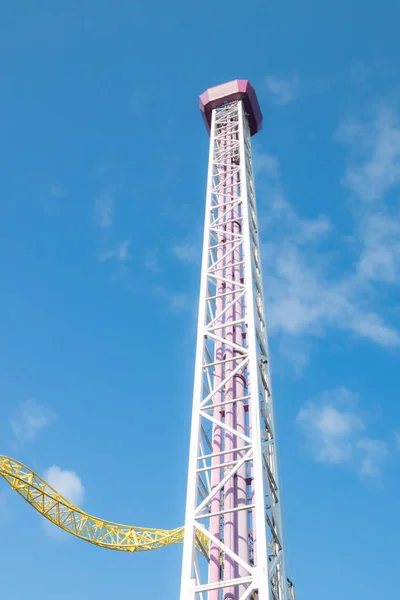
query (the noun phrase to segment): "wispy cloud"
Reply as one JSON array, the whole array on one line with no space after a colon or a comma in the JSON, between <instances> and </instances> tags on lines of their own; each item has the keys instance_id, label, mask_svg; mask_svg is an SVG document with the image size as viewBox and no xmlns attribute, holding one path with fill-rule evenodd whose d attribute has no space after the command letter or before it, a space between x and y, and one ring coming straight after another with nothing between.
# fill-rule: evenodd
<instances>
[{"instance_id":1,"label":"wispy cloud","mask_svg":"<svg viewBox=\"0 0 400 600\"><path fill-rule=\"evenodd\" d=\"M95 199L94 208L94 222L96 226L102 229L107 229L113 226L114 220L114 212L115 208L114 199L109 195L103 195Z\"/></svg>"},{"instance_id":2,"label":"wispy cloud","mask_svg":"<svg viewBox=\"0 0 400 600\"><path fill-rule=\"evenodd\" d=\"M260 189L262 201L260 209L260 226L264 230L270 227L285 226L286 230L286 237L297 243L309 242L313 243L321 240L333 229L333 225L327 215L319 215L313 219L302 219L292 204L287 200L281 178L280 164L278 158L270 154L254 149L253 154L254 171L260 180Z\"/></svg>"},{"instance_id":3,"label":"wispy cloud","mask_svg":"<svg viewBox=\"0 0 400 600\"><path fill-rule=\"evenodd\" d=\"M192 311L193 314L197 309L197 302L189 294L182 292L175 292L169 291L166 287L161 285L154 288L155 293L163 299L170 310L176 313L179 313L187 311Z\"/></svg>"},{"instance_id":4,"label":"wispy cloud","mask_svg":"<svg viewBox=\"0 0 400 600\"><path fill-rule=\"evenodd\" d=\"M280 79L274 75L265 76L265 82L266 88L275 104L282 105L287 105L294 101L298 95L299 89L299 76L293 76L289 79Z\"/></svg>"},{"instance_id":5,"label":"wispy cloud","mask_svg":"<svg viewBox=\"0 0 400 600\"><path fill-rule=\"evenodd\" d=\"M184 311L193 309L193 300L188 294L180 293L176 293L171 295L170 300L172 309L179 311Z\"/></svg>"},{"instance_id":6,"label":"wispy cloud","mask_svg":"<svg viewBox=\"0 0 400 600\"><path fill-rule=\"evenodd\" d=\"M45 472L44 477L45 481L65 498L74 505L81 508L84 498L85 492L83 484L78 475L73 471L63 470L58 466L52 466ZM46 533L57 539L64 539L65 537L64 533L48 520L44 520L42 523Z\"/></svg>"},{"instance_id":7,"label":"wispy cloud","mask_svg":"<svg viewBox=\"0 0 400 600\"><path fill-rule=\"evenodd\" d=\"M111 277L114 280L124 279L129 271L129 264L132 259L130 252L131 240L127 239L118 241L116 229L114 226L115 216L115 204L114 199L109 193L96 198L94 205L94 224L101 230L99 233L99 243L101 250L97 252L97 260L102 263L111 262L113 266L114 271Z\"/></svg>"},{"instance_id":8,"label":"wispy cloud","mask_svg":"<svg viewBox=\"0 0 400 600\"><path fill-rule=\"evenodd\" d=\"M337 389L324 392L320 397L307 403L299 412L297 416L297 422L302 432L306 447L314 460L319 463L334 465L347 465L356 469L360 476L371 478L380 483L381 468L388 453L388 446L386 442L368 437L365 420L357 408L357 395L342 387Z\"/></svg>"},{"instance_id":9,"label":"wispy cloud","mask_svg":"<svg viewBox=\"0 0 400 600\"><path fill-rule=\"evenodd\" d=\"M53 185L50 189L50 195L53 197L57 198L61 198L66 196L66 193L64 189L57 185Z\"/></svg>"},{"instance_id":10,"label":"wispy cloud","mask_svg":"<svg viewBox=\"0 0 400 600\"><path fill-rule=\"evenodd\" d=\"M255 151L254 164L259 184L260 216L260 234L265 267L265 285L268 319L271 328L282 335L300 337L324 335L328 329L339 328L386 347L394 347L400 345L400 336L396 329L386 323L380 312L379 302L376 302L376 291L371 288L369 279L363 274L360 266L365 259L365 236L361 226L362 216L358 215L355 224L355 236L359 259L354 262L354 248L345 245L328 217L320 214L313 218L303 219L286 197L281 178L279 162L276 157ZM348 269L338 271L332 257L341 260L347 258ZM360 263L355 269L354 263Z\"/></svg>"},{"instance_id":11,"label":"wispy cloud","mask_svg":"<svg viewBox=\"0 0 400 600\"><path fill-rule=\"evenodd\" d=\"M118 245L117 254L117 259L121 261L126 261L130 259L129 251L129 247L131 243L131 241L129 240L125 240Z\"/></svg>"},{"instance_id":12,"label":"wispy cloud","mask_svg":"<svg viewBox=\"0 0 400 600\"><path fill-rule=\"evenodd\" d=\"M364 201L382 200L389 189L400 184L400 123L398 115L388 106L380 106L375 117L370 122L361 122L353 118L348 118L343 121L337 130L336 139L346 145L349 151L348 163L343 180L343 184L360 199Z\"/></svg>"},{"instance_id":13,"label":"wispy cloud","mask_svg":"<svg viewBox=\"0 0 400 600\"><path fill-rule=\"evenodd\" d=\"M187 241L180 244L173 246L172 252L177 259L183 264L188 265L198 263L201 259L201 244L197 243L193 241Z\"/></svg>"},{"instance_id":14,"label":"wispy cloud","mask_svg":"<svg viewBox=\"0 0 400 600\"><path fill-rule=\"evenodd\" d=\"M160 272L161 268L158 257L158 253L156 249L152 249L147 252L145 256L144 263L145 268L153 272Z\"/></svg>"},{"instance_id":15,"label":"wispy cloud","mask_svg":"<svg viewBox=\"0 0 400 600\"><path fill-rule=\"evenodd\" d=\"M26 400L20 404L18 411L11 420L11 426L13 434L16 440L20 442L27 442L35 440L41 430L50 425L55 418L54 413L45 407L39 404L34 400Z\"/></svg>"},{"instance_id":16,"label":"wispy cloud","mask_svg":"<svg viewBox=\"0 0 400 600\"><path fill-rule=\"evenodd\" d=\"M125 240L121 242L118 242L112 250L98 254L98 258L100 262L104 262L108 260L113 259L121 263L127 262L131 260L131 257L129 253L129 248L131 244L131 240Z\"/></svg>"},{"instance_id":17,"label":"wispy cloud","mask_svg":"<svg viewBox=\"0 0 400 600\"><path fill-rule=\"evenodd\" d=\"M256 146L252 155L253 166L255 173L264 173L268 176L278 185L280 184L280 167L279 160L274 156L265 152L258 151Z\"/></svg>"},{"instance_id":18,"label":"wispy cloud","mask_svg":"<svg viewBox=\"0 0 400 600\"><path fill-rule=\"evenodd\" d=\"M362 476L374 479L380 483L382 466L388 455L388 444L381 440L377 440L369 438L362 438L357 443L357 448L362 452L363 456L361 461L360 474Z\"/></svg>"},{"instance_id":19,"label":"wispy cloud","mask_svg":"<svg viewBox=\"0 0 400 600\"><path fill-rule=\"evenodd\" d=\"M357 236L362 248L357 264L358 273L360 277L373 283L379 282L398 286L400 282L400 207L399 196L393 193L400 187L400 118L391 108L381 106L372 121L362 123L353 119L346 119L339 128L336 139L345 145L348 151L348 159L343 184L350 192L353 202L353 208L357 221Z\"/></svg>"},{"instance_id":20,"label":"wispy cloud","mask_svg":"<svg viewBox=\"0 0 400 600\"><path fill-rule=\"evenodd\" d=\"M85 490L81 480L75 471L63 470L58 466L51 466L45 473L44 477L45 481L69 501L76 506L79 506L83 503Z\"/></svg>"},{"instance_id":21,"label":"wispy cloud","mask_svg":"<svg viewBox=\"0 0 400 600\"><path fill-rule=\"evenodd\" d=\"M304 370L309 364L309 353L310 355L309 345L305 340L292 338L288 344L286 339L280 341L278 348L279 354L284 358L287 363L289 363L296 376L301 376Z\"/></svg>"},{"instance_id":22,"label":"wispy cloud","mask_svg":"<svg viewBox=\"0 0 400 600\"><path fill-rule=\"evenodd\" d=\"M271 269L267 265L265 282L269 321L271 327L277 331L296 336L308 335L319 336L325 333L327 329L336 328L343 329L386 347L394 347L400 345L400 338L397 331L385 323L380 315L368 308L368 297L363 299L363 287L358 285L358 281L350 276L337 279L331 278L325 265L312 252L308 254L294 242L285 241L280 244L270 243L264 245L265 260Z\"/></svg>"},{"instance_id":23,"label":"wispy cloud","mask_svg":"<svg viewBox=\"0 0 400 600\"><path fill-rule=\"evenodd\" d=\"M130 102L131 110L135 116L140 116L145 110L147 106L151 103L152 97L157 96L157 94L154 94L154 90L148 85L138 85L134 90L131 95Z\"/></svg>"},{"instance_id":24,"label":"wispy cloud","mask_svg":"<svg viewBox=\"0 0 400 600\"><path fill-rule=\"evenodd\" d=\"M319 401L311 401L299 411L297 421L301 428L313 457L317 462L339 464L349 461L353 455L355 437L364 427L364 423L361 417L353 410L345 405L354 403L354 395L344 388L323 393Z\"/></svg>"}]
</instances>

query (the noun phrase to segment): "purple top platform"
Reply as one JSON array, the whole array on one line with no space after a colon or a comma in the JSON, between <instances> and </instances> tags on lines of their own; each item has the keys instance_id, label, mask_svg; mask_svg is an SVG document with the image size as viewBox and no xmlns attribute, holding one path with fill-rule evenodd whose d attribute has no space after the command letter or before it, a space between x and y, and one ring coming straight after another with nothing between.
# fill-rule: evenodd
<instances>
[{"instance_id":1,"label":"purple top platform","mask_svg":"<svg viewBox=\"0 0 400 600\"><path fill-rule=\"evenodd\" d=\"M209 89L200 96L200 108L208 131L210 131L212 110L220 107L227 102L231 102L237 100L242 100L248 117L251 135L256 134L262 128L262 114L255 91L248 80L235 80Z\"/></svg>"}]
</instances>

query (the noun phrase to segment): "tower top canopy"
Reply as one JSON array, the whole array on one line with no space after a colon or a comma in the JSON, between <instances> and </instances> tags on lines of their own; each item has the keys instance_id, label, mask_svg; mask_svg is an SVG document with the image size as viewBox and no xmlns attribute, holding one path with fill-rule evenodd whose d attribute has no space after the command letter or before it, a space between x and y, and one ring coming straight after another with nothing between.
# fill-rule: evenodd
<instances>
[{"instance_id":1,"label":"tower top canopy","mask_svg":"<svg viewBox=\"0 0 400 600\"><path fill-rule=\"evenodd\" d=\"M262 124L262 114L255 91L248 80L234 80L209 89L200 96L200 109L209 132L211 124L211 115L213 110L222 106L226 103L235 101L242 100L248 117L251 135L260 131Z\"/></svg>"}]
</instances>

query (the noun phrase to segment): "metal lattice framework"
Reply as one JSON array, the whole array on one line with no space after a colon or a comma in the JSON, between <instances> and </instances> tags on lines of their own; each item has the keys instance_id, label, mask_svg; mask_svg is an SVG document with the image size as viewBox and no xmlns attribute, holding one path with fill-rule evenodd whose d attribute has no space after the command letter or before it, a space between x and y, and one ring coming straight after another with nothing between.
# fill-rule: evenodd
<instances>
[{"instance_id":1,"label":"metal lattice framework","mask_svg":"<svg viewBox=\"0 0 400 600\"><path fill-rule=\"evenodd\" d=\"M60 528L83 540L104 548L122 551L133 552L153 550L175 544L183 543L183 527L172 530L153 529L122 525L94 517L79 509L66 499L39 476L23 464L11 458L0 455L0 474L11 487L42 515Z\"/></svg>"},{"instance_id":2,"label":"metal lattice framework","mask_svg":"<svg viewBox=\"0 0 400 600\"><path fill-rule=\"evenodd\" d=\"M272 398L258 233L256 204L251 155L250 130L244 103L240 100L226 103L212 110L210 129L210 149L197 344L181 589L181 600L287 600L294 597L294 587L286 578ZM195 552L203 538L208 539L209 551Z\"/></svg>"}]
</instances>

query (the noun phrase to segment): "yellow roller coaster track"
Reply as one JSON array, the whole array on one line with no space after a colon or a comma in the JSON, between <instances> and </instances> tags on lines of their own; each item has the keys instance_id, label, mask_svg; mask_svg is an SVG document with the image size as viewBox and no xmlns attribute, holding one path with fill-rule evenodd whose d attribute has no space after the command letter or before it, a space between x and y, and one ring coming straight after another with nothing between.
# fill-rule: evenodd
<instances>
[{"instance_id":1,"label":"yellow roller coaster track","mask_svg":"<svg viewBox=\"0 0 400 600\"><path fill-rule=\"evenodd\" d=\"M83 540L104 548L121 551L133 552L154 550L174 544L182 543L185 529L181 527L173 530L154 529L122 525L94 517L76 507L53 488L39 476L23 464L11 458L0 454L0 474L10 486L44 517L65 531ZM200 550L204 550L204 545L198 540Z\"/></svg>"}]
</instances>

